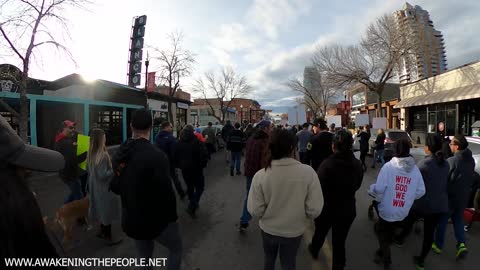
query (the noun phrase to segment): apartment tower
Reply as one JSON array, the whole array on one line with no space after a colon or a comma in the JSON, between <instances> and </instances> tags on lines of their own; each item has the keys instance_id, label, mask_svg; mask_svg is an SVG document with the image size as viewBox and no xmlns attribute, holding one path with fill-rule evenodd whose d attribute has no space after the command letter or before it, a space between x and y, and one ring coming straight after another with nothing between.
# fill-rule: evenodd
<instances>
[{"instance_id":1,"label":"apartment tower","mask_svg":"<svg viewBox=\"0 0 480 270\"><path fill-rule=\"evenodd\" d=\"M433 23L428 12L417 5L413 6L407 2L404 6L402 10L395 11L393 14L400 29L404 33L403 37L409 39L412 45L410 53L401 60L399 78L400 83L407 83L430 77L442 73L447 70L447 63L444 40L440 31L435 30Z\"/></svg>"}]
</instances>

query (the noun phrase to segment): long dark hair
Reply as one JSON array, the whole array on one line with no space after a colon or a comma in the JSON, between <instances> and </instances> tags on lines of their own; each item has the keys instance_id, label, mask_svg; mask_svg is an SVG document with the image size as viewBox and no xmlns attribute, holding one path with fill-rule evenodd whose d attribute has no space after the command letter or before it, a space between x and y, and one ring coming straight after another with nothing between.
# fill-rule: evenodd
<instances>
[{"instance_id":1,"label":"long dark hair","mask_svg":"<svg viewBox=\"0 0 480 270\"><path fill-rule=\"evenodd\" d=\"M57 253L50 241L45 229L41 213L35 197L29 188L23 175L23 173L19 173L22 169L10 165L0 166L0 215L2 218L0 220L0 258L18 257L19 258L37 258L58 257ZM1 261L0 266L5 262Z\"/></svg>"},{"instance_id":2,"label":"long dark hair","mask_svg":"<svg viewBox=\"0 0 480 270\"><path fill-rule=\"evenodd\" d=\"M333 143L336 152L340 152L342 153L347 152L352 150L353 143L354 141L352 135L349 131L345 130L342 129L335 133L334 137L333 138Z\"/></svg>"},{"instance_id":3,"label":"long dark hair","mask_svg":"<svg viewBox=\"0 0 480 270\"><path fill-rule=\"evenodd\" d=\"M271 167L272 160L276 160L284 158L289 157L292 152L296 147L297 142L296 137L292 133L287 130L281 129L275 129L270 133L269 144L269 152L267 155L267 162L265 170Z\"/></svg>"},{"instance_id":4,"label":"long dark hair","mask_svg":"<svg viewBox=\"0 0 480 270\"><path fill-rule=\"evenodd\" d=\"M428 134L425 145L427 146L433 157L437 160L439 164L443 165L445 162L445 156L442 150L443 145L441 136L440 135L432 134Z\"/></svg>"},{"instance_id":5,"label":"long dark hair","mask_svg":"<svg viewBox=\"0 0 480 270\"><path fill-rule=\"evenodd\" d=\"M394 156L398 158L402 158L409 157L410 155L411 142L407 139L398 139L394 144L395 154Z\"/></svg>"}]
</instances>

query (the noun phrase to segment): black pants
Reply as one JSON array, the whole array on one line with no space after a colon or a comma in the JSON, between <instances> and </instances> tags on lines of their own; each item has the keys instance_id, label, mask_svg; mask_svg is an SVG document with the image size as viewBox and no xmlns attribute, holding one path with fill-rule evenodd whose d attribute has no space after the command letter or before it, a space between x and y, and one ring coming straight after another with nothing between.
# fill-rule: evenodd
<instances>
[{"instance_id":1,"label":"black pants","mask_svg":"<svg viewBox=\"0 0 480 270\"><path fill-rule=\"evenodd\" d=\"M362 164L362 166L366 167L365 161L367 153L368 153L368 150L360 150L360 160Z\"/></svg>"},{"instance_id":2,"label":"black pants","mask_svg":"<svg viewBox=\"0 0 480 270\"><path fill-rule=\"evenodd\" d=\"M215 149L214 144L208 143L205 144L207 149L208 155L208 159L211 159L211 153L212 155L215 151Z\"/></svg>"},{"instance_id":3,"label":"black pants","mask_svg":"<svg viewBox=\"0 0 480 270\"><path fill-rule=\"evenodd\" d=\"M198 171L194 171L182 170L182 174L184 179L187 186L187 193L189 200L189 209L196 210L199 206L199 202L204 190L205 182L204 176L203 174L203 170Z\"/></svg>"},{"instance_id":4,"label":"black pants","mask_svg":"<svg viewBox=\"0 0 480 270\"><path fill-rule=\"evenodd\" d=\"M380 216L378 221L375 225L375 229L379 243L379 248L376 252L378 256L382 258L384 265L391 265L391 255L390 246L392 242L395 230L398 228L402 228L403 224L401 221L395 222L391 222L385 221Z\"/></svg>"},{"instance_id":5,"label":"black pants","mask_svg":"<svg viewBox=\"0 0 480 270\"><path fill-rule=\"evenodd\" d=\"M175 170L174 168L170 173L171 175L172 180L176 190L177 194L182 198L186 195L181 183Z\"/></svg>"},{"instance_id":6,"label":"black pants","mask_svg":"<svg viewBox=\"0 0 480 270\"><path fill-rule=\"evenodd\" d=\"M301 236L290 238L275 236L262 231L263 246L265 255L264 270L274 270L277 256L279 254L282 270L296 270L296 259L297 253L303 236Z\"/></svg>"},{"instance_id":7,"label":"black pants","mask_svg":"<svg viewBox=\"0 0 480 270\"><path fill-rule=\"evenodd\" d=\"M315 219L315 233L312 239L312 249L315 254L318 254L324 243L329 230L332 229L332 237L333 261L332 270L340 270L344 269L346 262L345 242L350 228L355 218L354 212L350 215L343 213L339 213L332 209L327 209L324 207L320 216Z\"/></svg>"},{"instance_id":8,"label":"black pants","mask_svg":"<svg viewBox=\"0 0 480 270\"><path fill-rule=\"evenodd\" d=\"M423 242L420 257L423 262L431 249L434 239L435 229L442 215L441 213L429 214L421 214L413 210L412 209L407 217L403 222L402 230L398 237L399 241L403 242L405 239L411 232L415 222L422 218L424 219L424 229Z\"/></svg>"}]
</instances>

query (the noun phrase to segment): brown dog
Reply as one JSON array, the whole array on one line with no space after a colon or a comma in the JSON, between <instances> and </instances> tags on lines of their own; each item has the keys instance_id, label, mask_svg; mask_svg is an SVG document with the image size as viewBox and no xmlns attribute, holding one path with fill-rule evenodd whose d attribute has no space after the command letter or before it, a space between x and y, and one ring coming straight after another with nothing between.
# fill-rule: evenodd
<instances>
[{"instance_id":1,"label":"brown dog","mask_svg":"<svg viewBox=\"0 0 480 270\"><path fill-rule=\"evenodd\" d=\"M56 217L55 221L60 225L64 232L63 237L63 244L65 245L72 240L72 235L73 227L79 219L83 219L87 220L89 205L89 201L88 197L84 197L83 199L77 200L64 205L56 212Z\"/></svg>"}]
</instances>

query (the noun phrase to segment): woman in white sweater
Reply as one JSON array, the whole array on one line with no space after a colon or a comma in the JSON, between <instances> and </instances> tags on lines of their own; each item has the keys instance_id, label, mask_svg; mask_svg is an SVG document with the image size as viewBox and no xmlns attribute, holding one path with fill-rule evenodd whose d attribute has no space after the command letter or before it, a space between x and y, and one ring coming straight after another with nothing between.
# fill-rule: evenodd
<instances>
[{"instance_id":1,"label":"woman in white sweater","mask_svg":"<svg viewBox=\"0 0 480 270\"><path fill-rule=\"evenodd\" d=\"M286 130L274 130L271 134L269 145L269 157L267 167L257 172L254 176L247 204L248 210L251 214L260 218L259 224L262 231L263 244L265 256L264 270L274 270L277 255L279 252L282 269L295 270L297 252L304 232L306 228L306 220L316 218L321 212L323 205L323 196L317 174L311 167L303 164L293 158L296 148L296 138L292 133Z\"/></svg>"}]
</instances>

